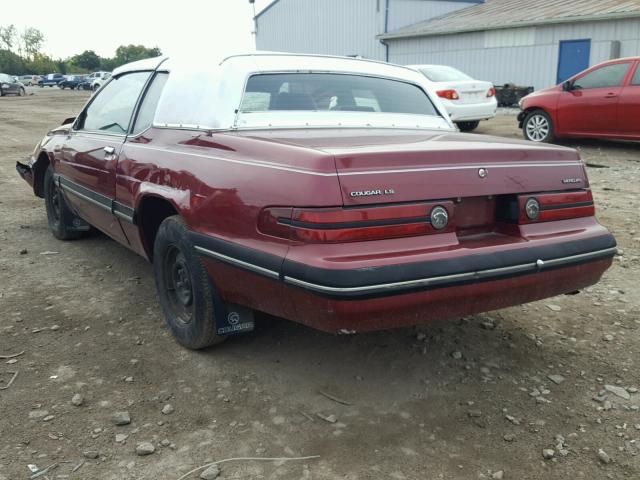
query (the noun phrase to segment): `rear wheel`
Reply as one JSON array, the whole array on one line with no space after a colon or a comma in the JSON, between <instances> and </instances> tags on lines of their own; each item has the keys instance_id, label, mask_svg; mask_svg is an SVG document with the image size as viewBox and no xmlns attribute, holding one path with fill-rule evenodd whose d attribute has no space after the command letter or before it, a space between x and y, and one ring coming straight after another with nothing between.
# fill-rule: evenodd
<instances>
[{"instance_id":1,"label":"rear wheel","mask_svg":"<svg viewBox=\"0 0 640 480\"><path fill-rule=\"evenodd\" d=\"M456 122L456 124L461 132L469 132L474 130L478 127L479 123L479 121L466 121L464 122Z\"/></svg>"},{"instance_id":2,"label":"rear wheel","mask_svg":"<svg viewBox=\"0 0 640 480\"><path fill-rule=\"evenodd\" d=\"M553 125L551 119L547 113L541 110L534 110L526 115L523 124L523 134L525 139L535 142L542 143L540 142L549 143L556 139L553 131Z\"/></svg>"},{"instance_id":3,"label":"rear wheel","mask_svg":"<svg viewBox=\"0 0 640 480\"><path fill-rule=\"evenodd\" d=\"M53 236L60 240L69 240L79 238L83 233L70 228L75 217L67 205L63 195L54 180L52 167L48 165L44 179L44 193L48 224Z\"/></svg>"},{"instance_id":4,"label":"rear wheel","mask_svg":"<svg viewBox=\"0 0 640 480\"><path fill-rule=\"evenodd\" d=\"M224 304L215 291L206 271L190 240L183 220L178 216L172 216L165 219L160 226L155 239L153 259L155 281L160 303L167 325L179 343L190 349L200 349L223 341L226 337L216 335L216 318L224 318Z\"/></svg>"}]
</instances>

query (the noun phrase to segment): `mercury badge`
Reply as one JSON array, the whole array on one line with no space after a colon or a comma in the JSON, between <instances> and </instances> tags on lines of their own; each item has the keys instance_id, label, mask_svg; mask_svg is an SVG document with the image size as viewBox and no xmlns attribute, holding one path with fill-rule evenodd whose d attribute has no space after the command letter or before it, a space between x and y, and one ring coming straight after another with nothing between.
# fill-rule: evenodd
<instances>
[{"instance_id":1,"label":"mercury badge","mask_svg":"<svg viewBox=\"0 0 640 480\"><path fill-rule=\"evenodd\" d=\"M487 169L483 168L481 168L478 170L478 174L480 178L486 178L488 174L488 173Z\"/></svg>"}]
</instances>

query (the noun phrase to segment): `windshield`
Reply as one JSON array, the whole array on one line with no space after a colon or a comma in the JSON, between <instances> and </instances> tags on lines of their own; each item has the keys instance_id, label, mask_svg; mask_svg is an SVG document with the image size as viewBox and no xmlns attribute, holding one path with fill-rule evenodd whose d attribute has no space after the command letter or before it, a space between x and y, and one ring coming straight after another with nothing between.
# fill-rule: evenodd
<instances>
[{"instance_id":1,"label":"windshield","mask_svg":"<svg viewBox=\"0 0 640 480\"><path fill-rule=\"evenodd\" d=\"M434 82L445 82L456 81L473 80L473 78L466 74L452 67L444 66L431 66L418 69L429 79Z\"/></svg>"},{"instance_id":2,"label":"windshield","mask_svg":"<svg viewBox=\"0 0 640 480\"><path fill-rule=\"evenodd\" d=\"M434 116L439 114L425 92L417 85L389 79L347 74L325 73L286 73L284 74L260 74L249 77L240 110L244 113L274 111L304 111L327 112L331 111L352 112L371 112L428 115Z\"/></svg>"}]
</instances>

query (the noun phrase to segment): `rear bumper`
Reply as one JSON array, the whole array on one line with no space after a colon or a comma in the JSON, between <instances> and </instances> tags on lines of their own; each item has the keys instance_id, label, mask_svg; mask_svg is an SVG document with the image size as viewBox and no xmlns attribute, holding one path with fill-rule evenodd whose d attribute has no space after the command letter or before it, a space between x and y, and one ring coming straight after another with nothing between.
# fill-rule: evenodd
<instances>
[{"instance_id":1,"label":"rear bumper","mask_svg":"<svg viewBox=\"0 0 640 480\"><path fill-rule=\"evenodd\" d=\"M445 107L450 116L451 120L455 122L460 121L476 121L489 119L495 117L497 109L497 103L493 97L492 101L474 104L456 104L455 101L444 100Z\"/></svg>"},{"instance_id":2,"label":"rear bumper","mask_svg":"<svg viewBox=\"0 0 640 480\"><path fill-rule=\"evenodd\" d=\"M595 283L609 266L616 251L616 240L608 233L572 241L558 241L541 245L480 254L468 254L410 263L399 263L363 268L327 268L268 255L200 234L192 233L197 252L208 260L207 267L211 277L225 299L328 331L353 330L361 331L422 323L437 318L447 318L519 304L577 290Z\"/></svg>"}]
</instances>

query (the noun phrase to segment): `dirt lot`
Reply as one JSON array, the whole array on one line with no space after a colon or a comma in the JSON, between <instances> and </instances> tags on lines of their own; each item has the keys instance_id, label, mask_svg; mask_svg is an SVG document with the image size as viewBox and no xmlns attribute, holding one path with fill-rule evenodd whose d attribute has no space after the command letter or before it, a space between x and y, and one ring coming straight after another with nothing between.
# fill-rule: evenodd
<instances>
[{"instance_id":1,"label":"dirt lot","mask_svg":"<svg viewBox=\"0 0 640 480\"><path fill-rule=\"evenodd\" d=\"M6 386L14 371L19 372L9 389L0 390L0 480L29 478L28 465L55 466L39 479L176 479L198 465L233 457L292 457L318 455L317 459L283 462L245 460L221 464L221 479L488 479L640 478L640 369L640 288L639 275L640 145L593 141L576 143L587 161L601 221L614 232L623 251L600 284L575 296L565 296L472 317L411 328L346 337L323 334L280 319L261 316L256 331L205 351L189 352L174 342L163 324L156 299L151 265L101 234L67 244L56 240L48 232L43 201L34 197L15 171L15 161L25 158L46 130L80 110L87 93L33 88L33 96L0 99L0 355L25 354L0 361L0 386ZM520 138L512 113L481 125L478 132ZM142 442L152 442L155 453L139 457L135 448ZM129 411L131 424L116 427L112 415ZM553 449L553 458L543 459L543 449ZM82 406L71 403L75 394L82 395ZM324 394L344 400L347 405L334 401ZM174 412L161 412L168 403Z\"/></svg>"}]
</instances>

